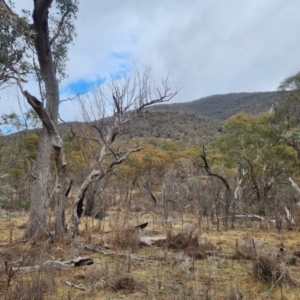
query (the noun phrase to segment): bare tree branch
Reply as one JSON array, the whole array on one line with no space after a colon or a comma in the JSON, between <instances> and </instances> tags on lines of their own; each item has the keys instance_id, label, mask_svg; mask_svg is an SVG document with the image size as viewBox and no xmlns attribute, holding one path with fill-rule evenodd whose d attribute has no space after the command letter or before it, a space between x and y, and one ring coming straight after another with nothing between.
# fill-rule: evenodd
<instances>
[{"instance_id":1,"label":"bare tree branch","mask_svg":"<svg viewBox=\"0 0 300 300\"><path fill-rule=\"evenodd\" d=\"M100 180L113 170L116 165L120 164L128 158L132 153L141 151L144 147L137 147L129 149L125 147L121 151L114 146L115 141L124 123L129 121L141 114L142 109L147 106L168 101L174 97L178 92L178 90L173 91L168 87L167 79L163 80L160 88L154 87L150 79L150 68L145 68L142 72L138 69L133 77L126 77L121 80L112 80L104 87L98 87L93 94L94 100L93 102L89 93L83 98L79 97L79 103L86 123L97 132L100 142L98 161L98 170L93 170L80 187L73 205L70 229L68 236L69 239L74 238L84 209L83 203L85 197L85 193L91 184L97 180Z\"/></svg>"},{"instance_id":2,"label":"bare tree branch","mask_svg":"<svg viewBox=\"0 0 300 300\"><path fill-rule=\"evenodd\" d=\"M209 176L212 176L217 178L220 179L225 186L228 192L231 194L231 188L229 184L226 179L222 176L218 174L214 173L212 173L208 164L205 151L205 147L203 147L203 154L201 156L204 162L204 166L202 166L206 171Z\"/></svg>"}]
</instances>

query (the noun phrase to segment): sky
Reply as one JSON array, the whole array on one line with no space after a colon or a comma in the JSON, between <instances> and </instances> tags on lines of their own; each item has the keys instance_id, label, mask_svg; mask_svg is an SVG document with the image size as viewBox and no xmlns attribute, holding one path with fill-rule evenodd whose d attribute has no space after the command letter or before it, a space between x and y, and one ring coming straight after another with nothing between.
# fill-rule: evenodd
<instances>
[{"instance_id":1,"label":"sky","mask_svg":"<svg viewBox=\"0 0 300 300\"><path fill-rule=\"evenodd\" d=\"M168 75L170 87L182 88L171 103L191 101L210 95L243 92L274 91L283 79L300 71L300 37L299 33L300 23L300 0L294 0L134 0L90 0L81 2L76 23L77 37L69 50L69 60L67 64L68 78L61 83L61 98L66 97L71 93L87 90L97 82L103 82L112 75L117 77L123 74L129 74L134 63L151 66L153 78L157 81ZM15 88L1 92L0 114L18 109L17 93ZM60 110L61 117L67 121L80 119L80 114L74 102L64 102ZM17 12L23 8L32 9L33 0L22 0L15 4ZM28 90L37 93L36 83L29 81ZM20 96L19 101L23 106L24 100Z\"/></svg>"}]
</instances>

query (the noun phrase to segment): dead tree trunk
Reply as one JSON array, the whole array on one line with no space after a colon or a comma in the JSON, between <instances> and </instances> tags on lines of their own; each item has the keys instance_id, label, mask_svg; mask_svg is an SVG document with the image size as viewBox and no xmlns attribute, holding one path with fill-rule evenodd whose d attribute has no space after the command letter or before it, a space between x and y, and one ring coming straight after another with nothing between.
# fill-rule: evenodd
<instances>
[{"instance_id":1,"label":"dead tree trunk","mask_svg":"<svg viewBox=\"0 0 300 300\"><path fill-rule=\"evenodd\" d=\"M114 142L123 125L134 118L139 117L143 115L142 109L145 107L170 100L177 94L177 90L174 92L168 87L167 80L163 80L161 89L152 86L150 78L150 69L146 67L142 74L138 69L132 78L126 78L122 81L118 81L112 80L108 85L108 91L104 92L100 88L95 96L95 102L92 104L89 98L88 102L92 105L88 108L83 99L80 103L87 124L99 135L98 139L92 138L95 143L95 139L99 145L99 156L97 160L98 168L91 172L79 189L73 205L70 228L68 234L68 240L74 238L78 228L79 223L84 211L84 199L87 190L93 182L102 180L107 174L111 172L116 165L120 164L130 156L134 152L140 151L144 147L128 148L126 147L120 151L120 147L114 148ZM113 116L108 120L105 114L105 104L108 100L106 95L110 95L109 102L113 104ZM94 112L90 118L89 111ZM95 114L98 108L98 115ZM81 137L87 140L89 138ZM104 123L105 118L107 123Z\"/></svg>"},{"instance_id":2,"label":"dead tree trunk","mask_svg":"<svg viewBox=\"0 0 300 300\"><path fill-rule=\"evenodd\" d=\"M225 219L224 217L225 224L224 224L227 229L228 227L229 210L231 202L232 192L231 188L227 180L222 176L218 174L214 173L211 172L209 165L207 161L205 150L204 146L203 149L203 153L201 156L202 159L204 163L204 166L200 166L203 167L208 175L214 177L218 178L223 183L226 188L225 199ZM234 223L231 225L234 226Z\"/></svg>"}]
</instances>

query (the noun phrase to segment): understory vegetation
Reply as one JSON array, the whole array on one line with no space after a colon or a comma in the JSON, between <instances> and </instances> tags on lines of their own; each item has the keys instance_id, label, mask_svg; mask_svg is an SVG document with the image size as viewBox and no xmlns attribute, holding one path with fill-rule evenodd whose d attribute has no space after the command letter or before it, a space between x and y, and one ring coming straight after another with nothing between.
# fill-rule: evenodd
<instances>
[{"instance_id":1,"label":"understory vegetation","mask_svg":"<svg viewBox=\"0 0 300 300\"><path fill-rule=\"evenodd\" d=\"M139 144L143 145L143 150L133 153L102 180L93 182L85 195L84 213L75 239L70 242L63 238L58 241L54 238L55 202L50 202L48 212L48 235L39 240L24 238L30 203L28 199L32 166L37 149L39 129L27 130L8 136L1 136L1 210L0 253L2 262L0 282L3 299L142 299L298 299L300 262L299 224L300 220L299 193L298 129L297 114L288 118L282 111L290 100L285 100L275 112L256 115L241 113L232 116L224 122L221 129L207 146L194 144L192 139L188 141L150 136L128 138L126 131L122 133L114 149L126 146L132 148ZM68 167L67 181L72 181L71 189L66 202L66 214L70 215L77 188L94 166L99 151L95 128L86 124L65 124L61 130ZM7 124L15 124L17 116L11 115L2 119ZM49 187L55 179L53 165ZM82 265L71 261L78 258L83 260Z\"/></svg>"},{"instance_id":2,"label":"understory vegetation","mask_svg":"<svg viewBox=\"0 0 300 300\"><path fill-rule=\"evenodd\" d=\"M160 210L152 209L146 213L148 202L145 198L130 208L122 205L111 206L102 220L85 217L81 224L76 238L70 245L64 242L54 243L49 239L35 241L24 239L27 215L12 215L1 218L1 243L0 254L2 263L0 276L1 294L2 299L163 299L299 299L300 265L299 228L294 226L293 230L278 229L265 222L260 223L255 220L237 220L235 229L226 229L222 226L218 231L215 225L205 218L200 226L192 211L187 210L182 214L177 211L172 211L168 223L165 222ZM71 260L78 257L89 258L93 263L88 265L59 267L53 264ZM135 225L148 221L148 226L141 231L134 231ZM152 245L148 245L149 240L143 238L152 237Z\"/></svg>"}]
</instances>

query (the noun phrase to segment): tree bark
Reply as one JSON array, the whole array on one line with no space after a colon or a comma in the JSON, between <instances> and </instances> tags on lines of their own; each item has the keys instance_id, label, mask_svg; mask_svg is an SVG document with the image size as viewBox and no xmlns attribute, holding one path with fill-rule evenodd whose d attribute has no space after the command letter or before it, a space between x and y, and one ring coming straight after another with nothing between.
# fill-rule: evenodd
<instances>
[{"instance_id":1,"label":"tree bark","mask_svg":"<svg viewBox=\"0 0 300 300\"><path fill-rule=\"evenodd\" d=\"M44 81L46 93L46 100L45 109L53 123L57 124L59 101L59 90L49 41L48 14L48 10L53 0L35 0L34 3L33 19L34 23L33 26L36 33L35 42L35 48L37 53L43 81ZM31 190L31 207L28 225L27 226L26 236L29 237L44 235L46 231L46 226L47 208L49 203L48 190L49 167L52 148L50 138L46 130L43 129L39 144L34 173L34 178Z\"/></svg>"},{"instance_id":2,"label":"tree bark","mask_svg":"<svg viewBox=\"0 0 300 300\"><path fill-rule=\"evenodd\" d=\"M96 191L97 181L93 183L87 191L86 196L85 214L87 216L92 216L94 211L95 199Z\"/></svg>"},{"instance_id":3,"label":"tree bark","mask_svg":"<svg viewBox=\"0 0 300 300\"><path fill-rule=\"evenodd\" d=\"M64 154L63 147L63 143L58 132L57 132L55 124L52 121L48 114L45 110L41 102L29 93L30 92L25 91L24 93L29 103L38 115L43 124L44 129L46 130L49 138L49 143L48 148L53 147L54 151L55 164L56 174L56 180L54 189L53 194L56 199L56 219L55 234L56 238L59 238L65 230L65 204L64 206L66 195L65 191L66 181L66 160ZM47 196L45 204L44 202L45 209L47 212L48 200ZM35 219L37 214L32 216ZM49 163L48 166L49 169ZM46 184L47 187L47 181Z\"/></svg>"},{"instance_id":4,"label":"tree bark","mask_svg":"<svg viewBox=\"0 0 300 300\"><path fill-rule=\"evenodd\" d=\"M47 226L46 222L47 218L47 209L49 200L47 187L49 172L49 165L50 157L52 149L49 147L50 139L45 129L43 129L40 137L38 149L34 171L32 172L33 176L33 180L30 191L31 199L31 205L28 224L27 225L26 237L30 238L35 235L40 236L45 234L47 230Z\"/></svg>"}]
</instances>

